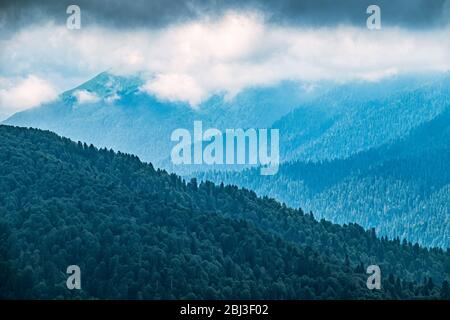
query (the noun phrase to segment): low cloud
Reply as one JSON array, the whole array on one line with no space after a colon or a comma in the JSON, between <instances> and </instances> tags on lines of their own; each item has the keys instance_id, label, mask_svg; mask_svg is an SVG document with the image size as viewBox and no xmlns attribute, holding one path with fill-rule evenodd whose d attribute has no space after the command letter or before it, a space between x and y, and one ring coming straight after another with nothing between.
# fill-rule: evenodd
<instances>
[{"instance_id":1,"label":"low cloud","mask_svg":"<svg viewBox=\"0 0 450 320\"><path fill-rule=\"evenodd\" d=\"M73 93L73 94L77 100L77 103L80 104L84 104L95 103L101 100L100 99L95 93L90 92L86 90L78 90Z\"/></svg>"},{"instance_id":2,"label":"low cloud","mask_svg":"<svg viewBox=\"0 0 450 320\"><path fill-rule=\"evenodd\" d=\"M0 81L1 86L0 93L0 109L12 112L16 112L37 106L43 103L49 102L53 100L57 97L57 92L51 83L34 75L30 75L15 84L6 79Z\"/></svg>"},{"instance_id":3,"label":"low cloud","mask_svg":"<svg viewBox=\"0 0 450 320\"><path fill-rule=\"evenodd\" d=\"M154 95L161 100L176 101L186 101L193 107L195 107L208 97L208 93L197 83L195 79L187 75L177 74L162 74L153 79L147 81L141 89L143 91Z\"/></svg>"}]
</instances>

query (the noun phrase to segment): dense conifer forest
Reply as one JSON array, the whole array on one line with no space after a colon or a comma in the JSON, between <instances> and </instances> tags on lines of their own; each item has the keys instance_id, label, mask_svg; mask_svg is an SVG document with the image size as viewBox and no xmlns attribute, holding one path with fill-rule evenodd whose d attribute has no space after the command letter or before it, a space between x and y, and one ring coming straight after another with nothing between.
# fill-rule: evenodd
<instances>
[{"instance_id":1,"label":"dense conifer forest","mask_svg":"<svg viewBox=\"0 0 450 320\"><path fill-rule=\"evenodd\" d=\"M201 180L209 180L219 183L233 184L253 190L259 195L266 195L294 207L300 206L306 210L315 212L316 216L340 224L351 222L357 223L367 229L376 228L377 234L393 239L397 237L429 247L450 248L450 169L450 108L440 115L415 129L403 138L377 148L358 153L346 159L336 159L316 162L308 161L287 162L280 165L279 172L274 176L261 176L258 168L249 169L238 172L211 171L194 174Z\"/></svg>"},{"instance_id":2,"label":"dense conifer forest","mask_svg":"<svg viewBox=\"0 0 450 320\"><path fill-rule=\"evenodd\" d=\"M194 180L188 181L142 162L135 156L74 142L47 131L6 126L0 126L0 298L79 299L116 298L133 299L385 299L450 298L450 252L439 249L426 249L408 242L377 237L374 230L366 230L355 224L340 226L324 220L317 221L313 214L290 208L266 197L260 199L253 191ZM66 289L66 267L73 264L81 266L82 290ZM382 290L368 290L366 269L369 264L378 264L382 271Z\"/></svg>"}]
</instances>

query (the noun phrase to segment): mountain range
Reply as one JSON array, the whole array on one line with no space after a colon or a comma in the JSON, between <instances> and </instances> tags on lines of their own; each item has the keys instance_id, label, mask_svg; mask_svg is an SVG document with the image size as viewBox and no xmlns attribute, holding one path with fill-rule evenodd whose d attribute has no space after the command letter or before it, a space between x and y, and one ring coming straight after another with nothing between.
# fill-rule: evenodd
<instances>
[{"instance_id":1,"label":"mountain range","mask_svg":"<svg viewBox=\"0 0 450 320\"><path fill-rule=\"evenodd\" d=\"M261 198L251 191L231 186L218 185L193 179L187 182L180 177L142 162L135 156L69 140L47 131L0 125L0 256L0 297L10 299L289 299L450 299L450 255L448 250L422 248L411 242L378 238L374 230L366 230L355 224L340 226L323 220L319 221L311 214L298 209L291 209L267 197ZM366 286L368 264L376 264L382 269L382 290L369 290ZM81 268L82 290L67 290L65 269L74 264Z\"/></svg>"},{"instance_id":2,"label":"mountain range","mask_svg":"<svg viewBox=\"0 0 450 320\"><path fill-rule=\"evenodd\" d=\"M294 160L309 161L347 157L357 152L391 142L405 135L413 128L431 119L442 112L448 104L450 76L446 75L420 76L400 76L380 82L353 82L345 84L322 82L314 84L284 81L269 87L248 88L231 98L224 94L216 94L194 108L186 103L163 100L143 90L144 82L139 75L126 77L104 72L83 84L62 94L53 102L15 114L2 123L7 124L48 129L73 139L139 155L142 159L164 167L170 166L171 132L178 128L192 128L194 121L202 121L205 128L212 127L222 130L229 128L275 128L280 130L280 150L282 162ZM80 92L91 95L93 99L82 99ZM175 171L179 170L192 171L189 167L182 168L170 167Z\"/></svg>"},{"instance_id":3,"label":"mountain range","mask_svg":"<svg viewBox=\"0 0 450 320\"><path fill-rule=\"evenodd\" d=\"M196 175L201 179L208 179L217 183L233 184L251 189L261 195L266 195L280 200L291 206L299 207L316 212L319 217L338 223L355 222L367 228L375 228L379 234L393 238L398 237L427 246L436 246L446 248L450 247L450 171L448 167L450 160L450 107L444 113L413 130L405 137L391 144L358 153L345 159L326 160L319 162L294 162L286 163L281 166L277 175L271 176L261 176L258 170L247 170L238 173L230 172L208 172Z\"/></svg>"},{"instance_id":4,"label":"mountain range","mask_svg":"<svg viewBox=\"0 0 450 320\"><path fill-rule=\"evenodd\" d=\"M356 222L366 228L374 228L381 235L394 239L398 237L427 246L449 247L450 214L448 204L450 200L448 170L450 74L410 75L396 76L376 82L356 81L341 84L328 82L306 83L287 81L270 86L249 88L232 97L218 93L194 108L186 103L165 101L143 90L144 82L140 76L119 76L105 72L78 87L63 93L54 102L12 115L4 124L47 129L75 140L134 154L158 167L190 177L234 184L254 190L259 195L268 195L289 205L314 211L315 215L340 224ZM173 145L169 135L177 128L191 128L196 120L202 120L204 127L227 128L274 128L280 131L281 166L278 175L261 177L257 168L222 166L174 166L170 160L170 151Z\"/></svg>"},{"instance_id":5,"label":"mountain range","mask_svg":"<svg viewBox=\"0 0 450 320\"><path fill-rule=\"evenodd\" d=\"M168 164L172 143L170 139L171 132L178 128L192 128L194 121L201 120L205 127L212 126L220 129L257 127L265 128L270 127L274 120L286 114L303 101L307 101L312 94L301 94L306 91L296 83L284 82L278 86L267 88L253 88L239 94L229 101L224 93L215 95L195 108L186 103L165 101L143 91L144 82L139 76L131 77L118 76L105 72L78 87L63 93L51 103L15 114L2 123L50 130L73 139L139 155L144 161L151 161L156 165ZM92 97L92 99L80 99L80 93Z\"/></svg>"}]
</instances>

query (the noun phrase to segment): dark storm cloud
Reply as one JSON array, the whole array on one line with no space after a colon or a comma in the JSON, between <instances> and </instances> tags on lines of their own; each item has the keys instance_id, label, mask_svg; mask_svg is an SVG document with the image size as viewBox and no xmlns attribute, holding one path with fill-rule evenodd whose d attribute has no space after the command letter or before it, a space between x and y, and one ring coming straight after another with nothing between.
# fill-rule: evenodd
<instances>
[{"instance_id":1,"label":"dark storm cloud","mask_svg":"<svg viewBox=\"0 0 450 320\"><path fill-rule=\"evenodd\" d=\"M64 23L67 17L65 10L69 4L78 4L82 10L82 21L85 26L92 24L99 24L120 27L162 27L172 23L182 22L206 15L214 17L220 15L227 10L258 10L264 13L270 22L280 24L288 24L314 26L330 26L338 24L351 24L364 26L367 15L366 8L372 4L380 5L382 12L382 21L385 26L393 25L411 28L432 28L447 25L450 20L450 0L247 0L214 0L210 1L198 0L138 0L130 1L82 0L66 1L48 0L44 1L28 0L1 0L0 5L0 23L7 29L16 29L24 25L48 20L52 20L58 23Z\"/></svg>"}]
</instances>

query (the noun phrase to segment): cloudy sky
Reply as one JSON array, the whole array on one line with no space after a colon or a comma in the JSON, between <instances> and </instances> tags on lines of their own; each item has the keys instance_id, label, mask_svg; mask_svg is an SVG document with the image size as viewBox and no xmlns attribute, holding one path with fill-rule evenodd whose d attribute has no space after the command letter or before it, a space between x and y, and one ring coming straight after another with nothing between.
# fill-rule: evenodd
<instances>
[{"instance_id":1,"label":"cloudy sky","mask_svg":"<svg viewBox=\"0 0 450 320\"><path fill-rule=\"evenodd\" d=\"M324 79L342 82L352 80L379 81L390 76L404 73L447 72L450 68L450 0L392 0L388 1L342 0L321 0L177 1L173 0L123 1L15 1L1 0L0 5L0 119L13 113L50 101L63 91L71 88L106 70L118 74L141 74L147 77L143 90L162 99L186 101L194 107L214 93L223 92L231 97L248 86L275 84L283 80L315 81ZM66 26L66 8L71 4L77 4L81 10L81 30L69 30ZM381 30L368 30L366 8L375 3L381 8Z\"/></svg>"}]
</instances>

